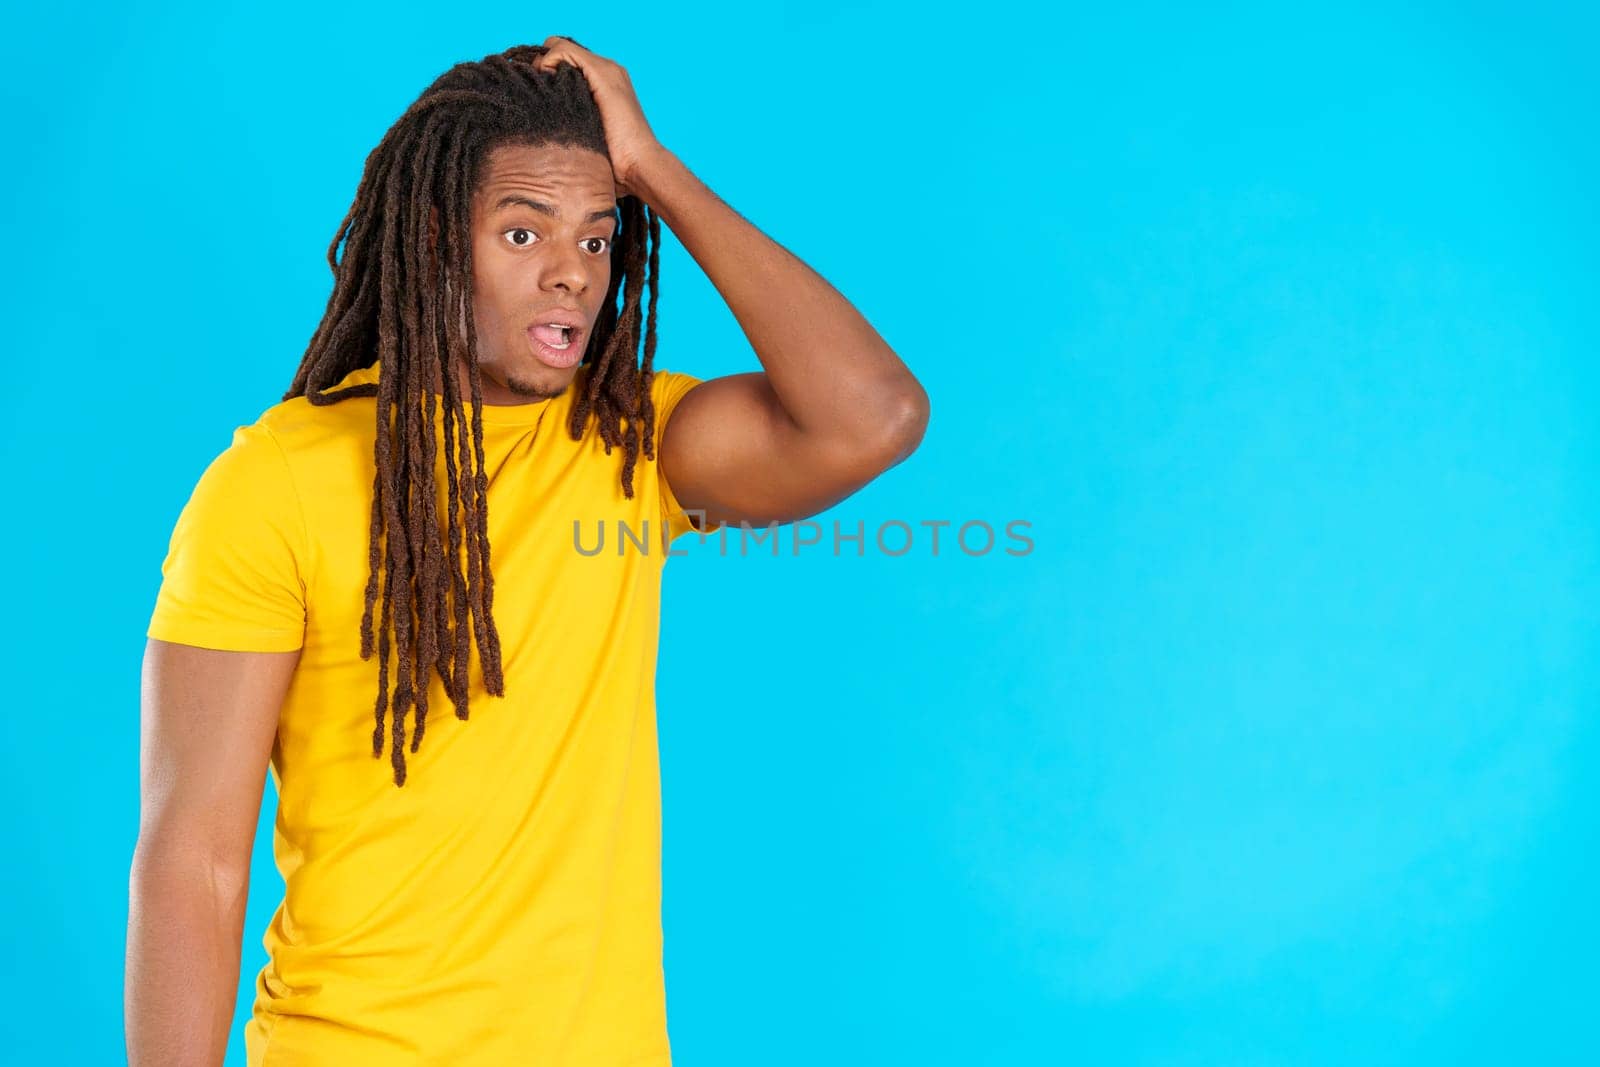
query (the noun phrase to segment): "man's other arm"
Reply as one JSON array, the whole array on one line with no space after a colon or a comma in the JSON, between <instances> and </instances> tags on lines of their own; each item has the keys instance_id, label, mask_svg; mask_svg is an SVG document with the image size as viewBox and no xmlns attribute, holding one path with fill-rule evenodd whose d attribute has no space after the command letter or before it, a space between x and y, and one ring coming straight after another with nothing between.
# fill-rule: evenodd
<instances>
[{"instance_id":1,"label":"man's other arm","mask_svg":"<svg viewBox=\"0 0 1600 1067\"><path fill-rule=\"evenodd\" d=\"M150 639L145 650L141 688L140 822L130 875L125 991L126 1042L130 1067L215 1067L224 1061L236 996L252 848L278 716L300 654L221 651Z\"/></svg>"}]
</instances>

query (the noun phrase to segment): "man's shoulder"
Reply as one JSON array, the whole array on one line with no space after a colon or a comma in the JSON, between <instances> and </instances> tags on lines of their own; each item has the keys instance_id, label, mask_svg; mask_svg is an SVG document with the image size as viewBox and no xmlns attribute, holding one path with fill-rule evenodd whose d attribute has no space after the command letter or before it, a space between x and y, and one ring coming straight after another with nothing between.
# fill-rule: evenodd
<instances>
[{"instance_id":1,"label":"man's shoulder","mask_svg":"<svg viewBox=\"0 0 1600 1067\"><path fill-rule=\"evenodd\" d=\"M316 453L319 449L364 440L370 444L373 428L375 400L371 397L351 397L332 404L315 404L303 395L277 402L261 411L254 425L269 434L289 456L303 456Z\"/></svg>"}]
</instances>

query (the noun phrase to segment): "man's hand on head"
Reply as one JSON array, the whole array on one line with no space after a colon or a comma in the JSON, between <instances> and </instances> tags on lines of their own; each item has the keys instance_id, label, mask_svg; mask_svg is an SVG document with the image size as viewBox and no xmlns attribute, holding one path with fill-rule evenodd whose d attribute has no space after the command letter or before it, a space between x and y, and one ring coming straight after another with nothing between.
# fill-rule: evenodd
<instances>
[{"instance_id":1,"label":"man's hand on head","mask_svg":"<svg viewBox=\"0 0 1600 1067\"><path fill-rule=\"evenodd\" d=\"M616 185L618 197L638 194L629 188L629 180L641 164L661 148L645 117L627 72L620 64L595 54L568 37L552 34L543 44L546 52L532 62L535 70L550 71L565 62L577 67L585 76L600 111Z\"/></svg>"}]
</instances>

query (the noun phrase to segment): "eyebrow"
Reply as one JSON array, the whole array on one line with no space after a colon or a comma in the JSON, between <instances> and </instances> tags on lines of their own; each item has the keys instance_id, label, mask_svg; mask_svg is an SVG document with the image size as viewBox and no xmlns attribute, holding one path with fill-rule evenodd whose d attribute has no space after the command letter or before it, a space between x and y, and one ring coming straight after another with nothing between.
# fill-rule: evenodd
<instances>
[{"instance_id":1,"label":"eyebrow","mask_svg":"<svg viewBox=\"0 0 1600 1067\"><path fill-rule=\"evenodd\" d=\"M560 212L550 205L521 195L508 195L500 199L495 206L496 211L515 205L524 206L554 218L560 218ZM609 219L617 222L617 209L614 205L612 208L593 211L583 220L589 223Z\"/></svg>"}]
</instances>

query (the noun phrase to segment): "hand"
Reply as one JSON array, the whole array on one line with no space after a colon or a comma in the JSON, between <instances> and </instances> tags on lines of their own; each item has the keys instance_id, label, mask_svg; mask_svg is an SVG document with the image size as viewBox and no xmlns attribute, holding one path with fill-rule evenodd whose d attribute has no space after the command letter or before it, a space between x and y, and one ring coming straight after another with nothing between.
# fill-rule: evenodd
<instances>
[{"instance_id":1,"label":"hand","mask_svg":"<svg viewBox=\"0 0 1600 1067\"><path fill-rule=\"evenodd\" d=\"M589 51L565 36L552 35L543 42L545 53L534 60L532 65L538 70L552 70L563 62L576 66L585 76L600 111L618 196L637 195L627 185L639 165L661 148L644 115L626 70L620 65Z\"/></svg>"}]
</instances>

